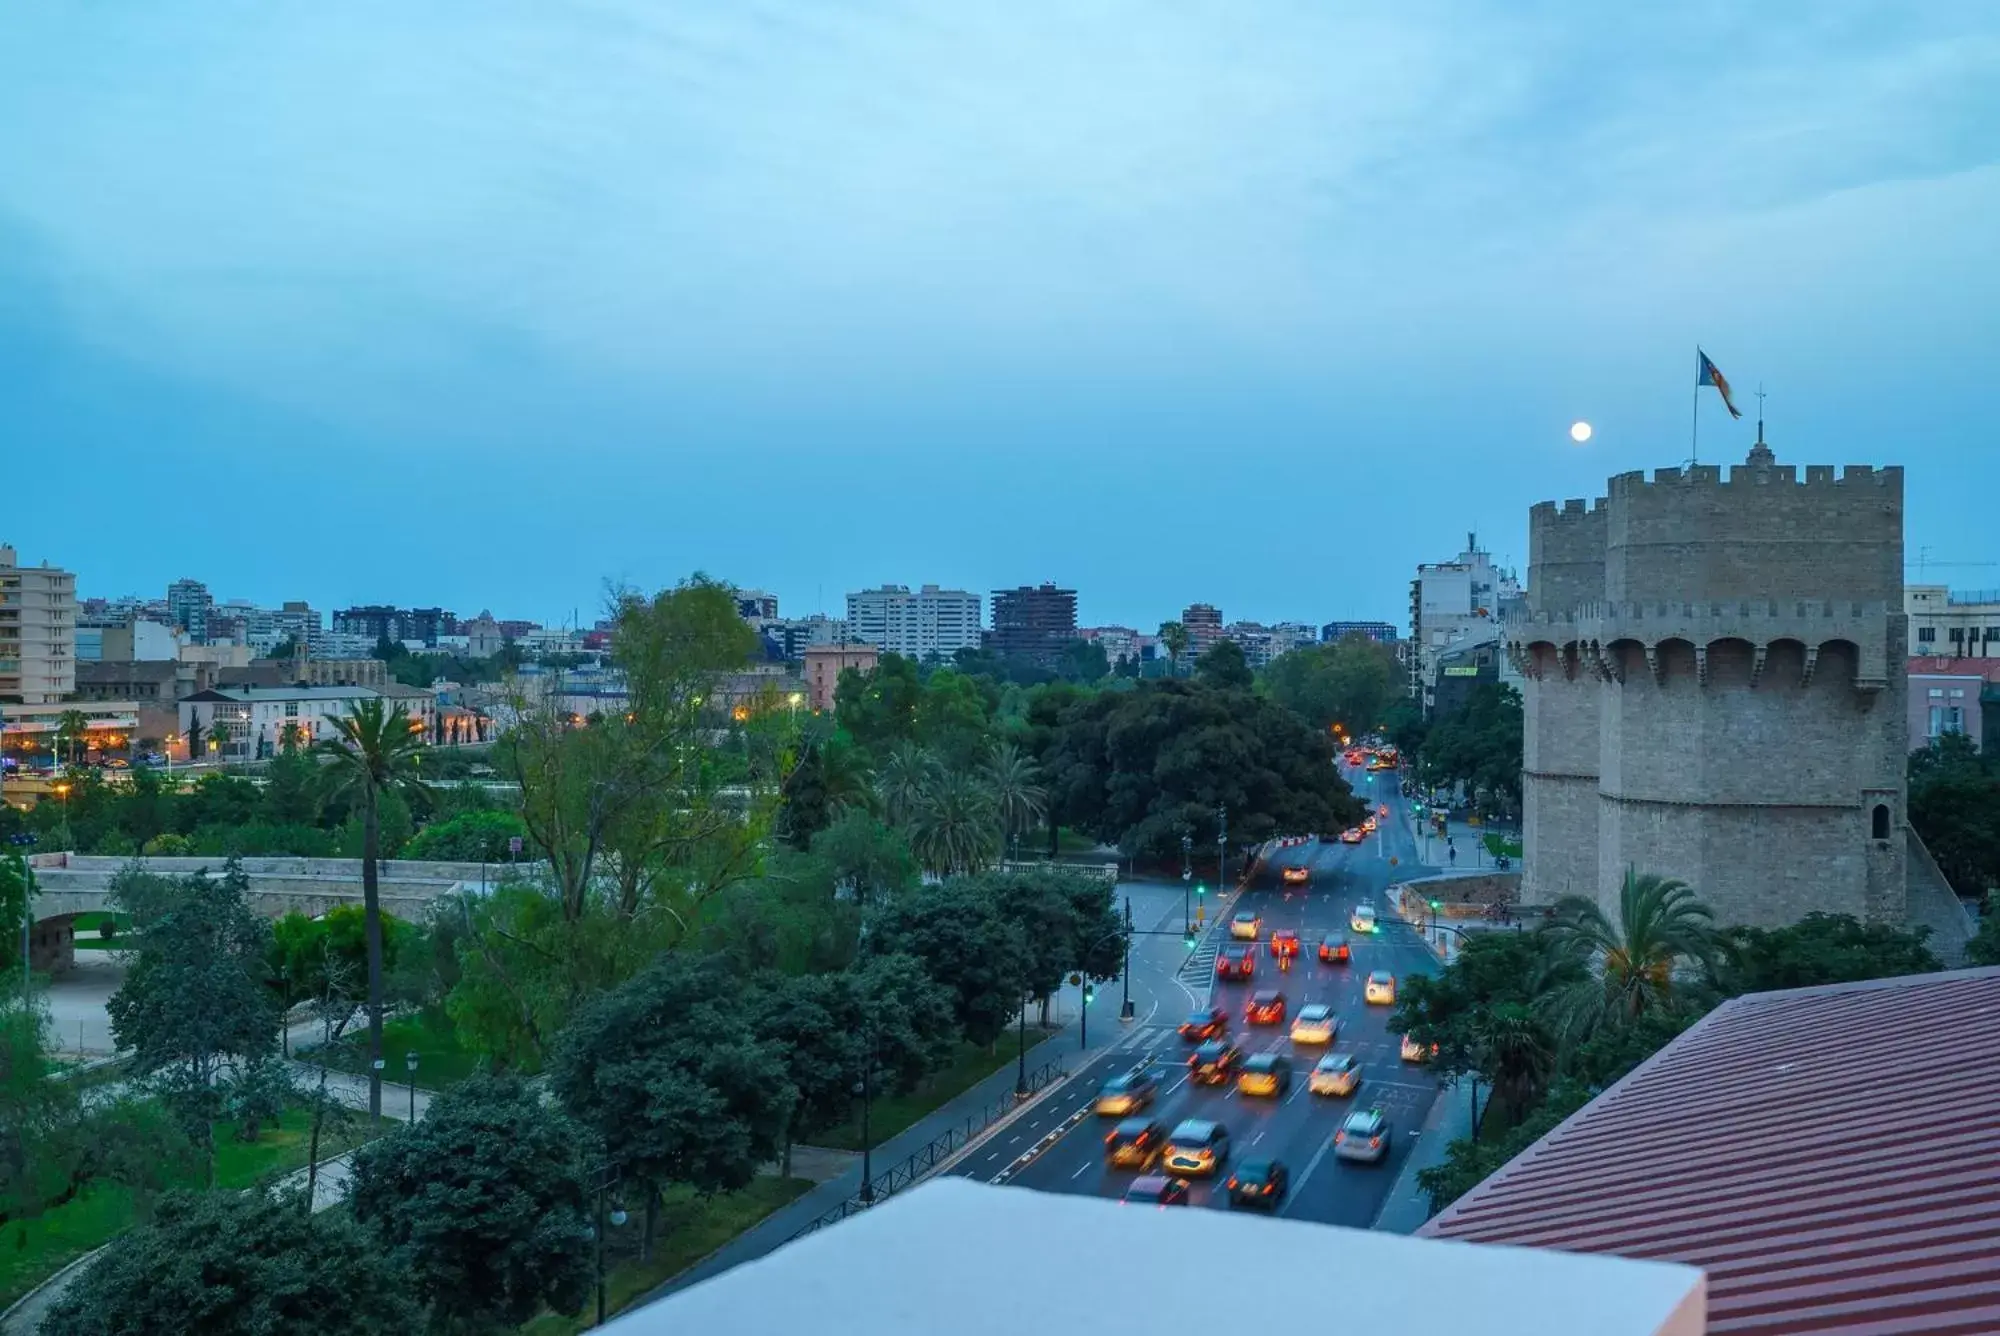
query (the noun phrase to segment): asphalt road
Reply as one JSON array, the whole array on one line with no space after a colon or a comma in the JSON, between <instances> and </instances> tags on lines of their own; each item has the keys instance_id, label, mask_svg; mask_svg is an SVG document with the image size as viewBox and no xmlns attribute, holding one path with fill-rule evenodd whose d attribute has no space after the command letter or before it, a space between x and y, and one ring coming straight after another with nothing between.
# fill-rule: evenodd
<instances>
[{"instance_id":1,"label":"asphalt road","mask_svg":"<svg viewBox=\"0 0 2000 1336\"><path fill-rule=\"evenodd\" d=\"M1391 857L1411 861L1410 835L1389 777L1347 774L1358 792L1392 808L1380 831L1357 846L1318 841L1279 851L1234 901L1216 905L1210 931L1191 958L1177 936L1148 937L1135 952L1134 995L1145 985L1147 1001L1113 1047L1092 1057L1065 1086L976 1150L952 1172L977 1179L1054 1192L1120 1196L1135 1173L1107 1168L1102 1137L1116 1121L1091 1112L1102 1081L1152 1056L1163 1091L1150 1114L1169 1126L1191 1116L1220 1120L1233 1136L1232 1159L1278 1158L1292 1171L1291 1191L1280 1215L1359 1227L1371 1226L1438 1091L1423 1068L1400 1061L1398 1039L1385 1028L1391 1008L1364 1004L1362 987L1368 971L1385 968L1400 978L1435 968L1435 959L1412 931L1395 918L1383 893L1392 878ZM1291 1090L1277 1099L1244 1097L1231 1086L1197 1087L1186 1080L1188 1047L1174 1030L1188 1010L1208 1003L1233 1013L1232 1034L1245 1052L1291 1052L1295 1063ZM1248 908L1262 915L1265 944L1276 927L1298 930L1303 952L1292 970L1282 973L1264 949L1253 982L1214 982L1212 961L1231 914ZM1364 1068L1361 1087L1350 1099L1310 1095L1305 1078L1325 1048L1291 1044L1289 1016L1311 1001L1331 1004L1341 1024L1332 1050L1353 1053ZM1382 1107L1393 1131L1389 1156L1373 1166L1337 1160L1330 1152L1332 1135L1351 1108ZM1349 934L1354 959L1346 966L1321 966L1312 949L1327 932L1347 932L1349 912L1360 902L1374 905L1381 927L1373 938ZM1287 994L1289 1020L1280 1027L1251 1027L1241 1017L1250 992L1273 986ZM1162 985L1161 945L1181 955L1180 1000ZM1227 1207L1221 1186L1196 1181L1195 1206ZM1180 905L1150 925L1134 903L1138 926L1180 931ZM1280 869L1301 864L1312 870L1309 887L1284 886ZM1102 1013L1115 1026L1116 1006Z\"/></svg>"}]
</instances>

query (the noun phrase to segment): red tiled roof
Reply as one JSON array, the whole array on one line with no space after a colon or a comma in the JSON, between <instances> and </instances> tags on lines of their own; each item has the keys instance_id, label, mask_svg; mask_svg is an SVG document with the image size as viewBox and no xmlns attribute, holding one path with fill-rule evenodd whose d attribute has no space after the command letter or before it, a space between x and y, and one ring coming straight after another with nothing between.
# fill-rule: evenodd
<instances>
[{"instance_id":1,"label":"red tiled roof","mask_svg":"<svg viewBox=\"0 0 2000 1336\"><path fill-rule=\"evenodd\" d=\"M1424 1235L1688 1263L1708 1272L1710 1336L1989 1336L2000 1331L2000 967L1745 996L1724 1004L1425 1226Z\"/></svg>"},{"instance_id":2,"label":"red tiled roof","mask_svg":"<svg viewBox=\"0 0 2000 1336\"><path fill-rule=\"evenodd\" d=\"M2000 682L2000 657L1911 656L1907 661L1907 675L1912 676L1957 676L1978 678L1993 682Z\"/></svg>"}]
</instances>

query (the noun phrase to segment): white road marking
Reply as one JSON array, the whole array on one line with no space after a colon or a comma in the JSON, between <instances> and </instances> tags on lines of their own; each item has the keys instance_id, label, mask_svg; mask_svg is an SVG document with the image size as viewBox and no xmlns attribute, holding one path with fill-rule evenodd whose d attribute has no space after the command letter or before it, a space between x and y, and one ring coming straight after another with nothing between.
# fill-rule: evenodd
<instances>
[{"instance_id":1,"label":"white road marking","mask_svg":"<svg viewBox=\"0 0 2000 1336\"><path fill-rule=\"evenodd\" d=\"M1078 1168L1076 1172L1072 1175L1072 1181L1082 1176L1091 1166L1087 1163Z\"/></svg>"},{"instance_id":2,"label":"white road marking","mask_svg":"<svg viewBox=\"0 0 2000 1336\"><path fill-rule=\"evenodd\" d=\"M994 1151L984 1158L989 1161L999 1158L999 1151Z\"/></svg>"}]
</instances>

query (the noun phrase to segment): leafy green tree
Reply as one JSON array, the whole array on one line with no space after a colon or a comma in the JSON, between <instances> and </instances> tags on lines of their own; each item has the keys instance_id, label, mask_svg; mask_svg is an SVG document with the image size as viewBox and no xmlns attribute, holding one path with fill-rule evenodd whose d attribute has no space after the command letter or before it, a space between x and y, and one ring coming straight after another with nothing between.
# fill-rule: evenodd
<instances>
[{"instance_id":1,"label":"leafy green tree","mask_svg":"<svg viewBox=\"0 0 2000 1336\"><path fill-rule=\"evenodd\" d=\"M353 701L347 714L332 721L337 737L315 744L315 752L327 759L327 770L336 790L345 790L358 800L362 825L363 904L366 917L371 1117L380 1116L384 964L378 865L381 857L381 815L385 794L422 789L415 761L424 743L420 731L400 705L389 710L379 696Z\"/></svg>"},{"instance_id":2,"label":"leafy green tree","mask_svg":"<svg viewBox=\"0 0 2000 1336\"><path fill-rule=\"evenodd\" d=\"M1031 991L1034 961L1018 923L1002 912L980 879L958 878L924 887L879 907L872 924L872 950L883 955L903 954L916 959L951 998L951 1013L967 1041L987 1047L995 1043L1016 1015Z\"/></svg>"},{"instance_id":3,"label":"leafy green tree","mask_svg":"<svg viewBox=\"0 0 2000 1336\"><path fill-rule=\"evenodd\" d=\"M320 819L322 806L322 786L319 761L308 748L300 746L297 734L293 733L265 768L260 807L266 819L276 826L315 826Z\"/></svg>"},{"instance_id":4,"label":"leafy green tree","mask_svg":"<svg viewBox=\"0 0 2000 1336\"><path fill-rule=\"evenodd\" d=\"M244 903L249 880L233 860L219 879L198 873L172 884L171 894L162 893L158 879L136 876L113 882L113 904L132 917L140 945L136 960L106 1007L119 1048L131 1050L134 1073L155 1078L163 1097L181 1118L191 1141L214 1157L209 1123L220 1114L221 1075L228 1066L246 1066L270 1054L275 1044L275 1012L264 984L270 929Z\"/></svg>"},{"instance_id":5,"label":"leafy green tree","mask_svg":"<svg viewBox=\"0 0 2000 1336\"><path fill-rule=\"evenodd\" d=\"M262 792L254 782L238 776L211 771L198 779L175 808L177 833L190 834L203 827L233 827L247 825L259 819L263 801Z\"/></svg>"},{"instance_id":6,"label":"leafy green tree","mask_svg":"<svg viewBox=\"0 0 2000 1336\"><path fill-rule=\"evenodd\" d=\"M1007 846L1011 850L1016 838L1042 816L1048 805L1048 795L1041 783L1040 771L1034 759L1013 743L1003 741L994 748L983 766L981 776L993 802Z\"/></svg>"},{"instance_id":7,"label":"leafy green tree","mask_svg":"<svg viewBox=\"0 0 2000 1336\"><path fill-rule=\"evenodd\" d=\"M993 794L969 771L951 768L935 769L907 821L911 849L925 869L944 876L976 872L988 865L998 850L1000 833Z\"/></svg>"},{"instance_id":8,"label":"leafy green tree","mask_svg":"<svg viewBox=\"0 0 2000 1336\"><path fill-rule=\"evenodd\" d=\"M1510 812L1519 811L1524 729L1521 697L1511 686L1485 682L1475 687L1459 710L1433 721L1425 737L1421 757L1423 772L1430 783L1463 785L1486 805Z\"/></svg>"},{"instance_id":9,"label":"leafy green tree","mask_svg":"<svg viewBox=\"0 0 2000 1336\"><path fill-rule=\"evenodd\" d=\"M1263 685L1272 698L1323 731L1340 722L1357 737L1381 724L1387 724L1391 705L1403 700L1401 674L1392 650L1365 635L1353 633L1336 642L1298 649L1275 658L1262 673Z\"/></svg>"},{"instance_id":10,"label":"leafy green tree","mask_svg":"<svg viewBox=\"0 0 2000 1336\"><path fill-rule=\"evenodd\" d=\"M801 731L797 763L784 780L778 829L790 846L803 852L819 834L847 814L871 808L873 801L867 758L844 731L813 719Z\"/></svg>"},{"instance_id":11,"label":"leafy green tree","mask_svg":"<svg viewBox=\"0 0 2000 1336\"><path fill-rule=\"evenodd\" d=\"M723 956L744 977L772 971L788 975L815 974L842 968L851 960L859 919L859 907L841 895L828 859L782 851L767 858L763 877L732 886L705 906L695 936L683 948Z\"/></svg>"},{"instance_id":12,"label":"leafy green tree","mask_svg":"<svg viewBox=\"0 0 2000 1336\"><path fill-rule=\"evenodd\" d=\"M587 1138L568 1116L519 1079L475 1077L434 1100L425 1117L355 1151L350 1199L355 1219L409 1266L416 1298L430 1309L430 1330L441 1333L510 1332L545 1307L566 1315L578 1313L591 1286L593 1262Z\"/></svg>"},{"instance_id":13,"label":"leafy green tree","mask_svg":"<svg viewBox=\"0 0 2000 1336\"><path fill-rule=\"evenodd\" d=\"M839 724L865 751L877 756L885 755L896 743L915 741L918 706L925 691L916 662L893 653L882 654L875 667L864 673L852 668L843 670L836 685L835 708Z\"/></svg>"},{"instance_id":14,"label":"leafy green tree","mask_svg":"<svg viewBox=\"0 0 2000 1336\"><path fill-rule=\"evenodd\" d=\"M974 769L990 748L999 696L992 682L948 669L939 669L924 679L918 699L913 731L914 740L946 769Z\"/></svg>"},{"instance_id":15,"label":"leafy green tree","mask_svg":"<svg viewBox=\"0 0 2000 1336\"><path fill-rule=\"evenodd\" d=\"M1881 922L1863 922L1849 915L1813 912L1797 923L1778 928L1733 927L1720 932L1715 964L1720 988L1730 994L1831 984L1934 971L1943 967L1925 945L1928 928L1903 929Z\"/></svg>"},{"instance_id":16,"label":"leafy green tree","mask_svg":"<svg viewBox=\"0 0 2000 1336\"><path fill-rule=\"evenodd\" d=\"M270 1336L274 1333L311 1331L322 1336L377 1336L420 1329L421 1315L410 1295L407 1273L354 1222L338 1214L310 1217L284 1195L256 1192L173 1193L161 1201L152 1219L119 1236L70 1286L40 1326L45 1336L141 1336L145 1333L199 1332L206 1336Z\"/></svg>"},{"instance_id":17,"label":"leafy green tree","mask_svg":"<svg viewBox=\"0 0 2000 1336\"><path fill-rule=\"evenodd\" d=\"M116 801L116 823L121 833L138 849L169 828L171 795L161 775L142 763L130 770L130 783Z\"/></svg>"},{"instance_id":18,"label":"leafy green tree","mask_svg":"<svg viewBox=\"0 0 2000 1336\"><path fill-rule=\"evenodd\" d=\"M1981 966L2000 965L2000 904L1996 904L1996 896L1989 894L1983 906L1983 911L1975 935L1967 944L1965 952L1967 964Z\"/></svg>"},{"instance_id":19,"label":"leafy green tree","mask_svg":"<svg viewBox=\"0 0 2000 1336\"><path fill-rule=\"evenodd\" d=\"M812 838L811 853L826 863L837 884L861 906L871 905L882 897L904 893L919 883L920 871L907 839L899 832L861 810L849 810Z\"/></svg>"},{"instance_id":20,"label":"leafy green tree","mask_svg":"<svg viewBox=\"0 0 2000 1336\"><path fill-rule=\"evenodd\" d=\"M1157 635L1159 641L1168 651L1171 675L1178 676L1182 659L1189 645L1190 637L1183 623L1176 621L1167 621L1159 625Z\"/></svg>"},{"instance_id":21,"label":"leafy green tree","mask_svg":"<svg viewBox=\"0 0 2000 1336\"><path fill-rule=\"evenodd\" d=\"M1092 685L1110 675L1111 667L1107 652L1100 642L1080 640L1068 641L1062 648L1058 670L1062 680Z\"/></svg>"},{"instance_id":22,"label":"leafy green tree","mask_svg":"<svg viewBox=\"0 0 2000 1336\"><path fill-rule=\"evenodd\" d=\"M1718 945L1712 912L1683 881L1628 869L1621 885L1617 921L1608 917L1594 900L1578 895L1557 901L1554 920L1543 932L1558 955L1587 969L1589 975L1547 995L1545 1011L1560 1036L1571 1041L1586 1039L1602 1025L1633 1021L1655 1011L1673 1011L1683 1002L1677 991L1676 970L1687 964L1708 965L1715 959Z\"/></svg>"},{"instance_id":23,"label":"leafy green tree","mask_svg":"<svg viewBox=\"0 0 2000 1336\"><path fill-rule=\"evenodd\" d=\"M1494 1099L1509 1126L1519 1123L1541 1098L1546 1084L1555 1069L1555 1047L1551 1037L1528 1005L1518 1002L1506 1002L1482 1010L1473 1023L1473 1037L1480 1070L1493 1091Z\"/></svg>"},{"instance_id":24,"label":"leafy green tree","mask_svg":"<svg viewBox=\"0 0 2000 1336\"><path fill-rule=\"evenodd\" d=\"M880 807L891 825L906 826L913 818L934 784L940 768L935 758L912 741L903 741L891 746L875 773L875 791Z\"/></svg>"},{"instance_id":25,"label":"leafy green tree","mask_svg":"<svg viewBox=\"0 0 2000 1336\"><path fill-rule=\"evenodd\" d=\"M1241 647L1232 640L1225 639L1219 641L1201 656L1196 665L1196 675L1201 681L1218 688L1229 690L1246 690L1254 684L1254 676L1248 665Z\"/></svg>"},{"instance_id":26,"label":"leafy green tree","mask_svg":"<svg viewBox=\"0 0 2000 1336\"><path fill-rule=\"evenodd\" d=\"M1953 887L1962 895L1978 896L2000 887L2000 761L1979 751L1964 734L1945 734L1911 757L1908 763L1908 817Z\"/></svg>"},{"instance_id":27,"label":"leafy green tree","mask_svg":"<svg viewBox=\"0 0 2000 1336\"><path fill-rule=\"evenodd\" d=\"M525 827L518 815L507 811L483 810L464 812L423 828L400 850L403 859L456 862L501 861L507 859L511 838L525 838Z\"/></svg>"},{"instance_id":28,"label":"leafy green tree","mask_svg":"<svg viewBox=\"0 0 2000 1336\"><path fill-rule=\"evenodd\" d=\"M646 1191L649 1245L659 1189L670 1183L687 1184L702 1194L736 1190L748 1185L760 1165L776 1159L797 1098L779 1047L755 1036L744 1008L745 986L719 959L668 954L621 985L589 1001L564 1031L548 1065L548 1088L571 1115L598 1135L612 1164Z\"/></svg>"}]
</instances>

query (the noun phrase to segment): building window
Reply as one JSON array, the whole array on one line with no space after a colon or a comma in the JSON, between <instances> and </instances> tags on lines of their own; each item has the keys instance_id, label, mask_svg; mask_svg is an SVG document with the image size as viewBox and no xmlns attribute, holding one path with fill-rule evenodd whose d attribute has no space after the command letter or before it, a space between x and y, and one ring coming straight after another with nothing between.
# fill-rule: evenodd
<instances>
[{"instance_id":1,"label":"building window","mask_svg":"<svg viewBox=\"0 0 2000 1336\"><path fill-rule=\"evenodd\" d=\"M1935 627L1919 627L1917 631L1917 643L1935 643Z\"/></svg>"},{"instance_id":2,"label":"building window","mask_svg":"<svg viewBox=\"0 0 2000 1336\"><path fill-rule=\"evenodd\" d=\"M1965 694L1963 689L1954 688L1950 690L1949 696L1953 699L1963 699Z\"/></svg>"},{"instance_id":3,"label":"building window","mask_svg":"<svg viewBox=\"0 0 2000 1336\"><path fill-rule=\"evenodd\" d=\"M1942 688L1929 688L1927 694L1929 698L1935 699L1939 699L1943 698L1944 692Z\"/></svg>"},{"instance_id":4,"label":"building window","mask_svg":"<svg viewBox=\"0 0 2000 1336\"><path fill-rule=\"evenodd\" d=\"M1889 837L1889 829L1890 815L1888 806L1884 804L1878 804L1873 808L1872 817L1872 838L1878 841L1886 841Z\"/></svg>"},{"instance_id":5,"label":"building window","mask_svg":"<svg viewBox=\"0 0 2000 1336\"><path fill-rule=\"evenodd\" d=\"M1929 710L1928 737L1935 739L1945 734L1963 732L1963 707L1931 706Z\"/></svg>"}]
</instances>

